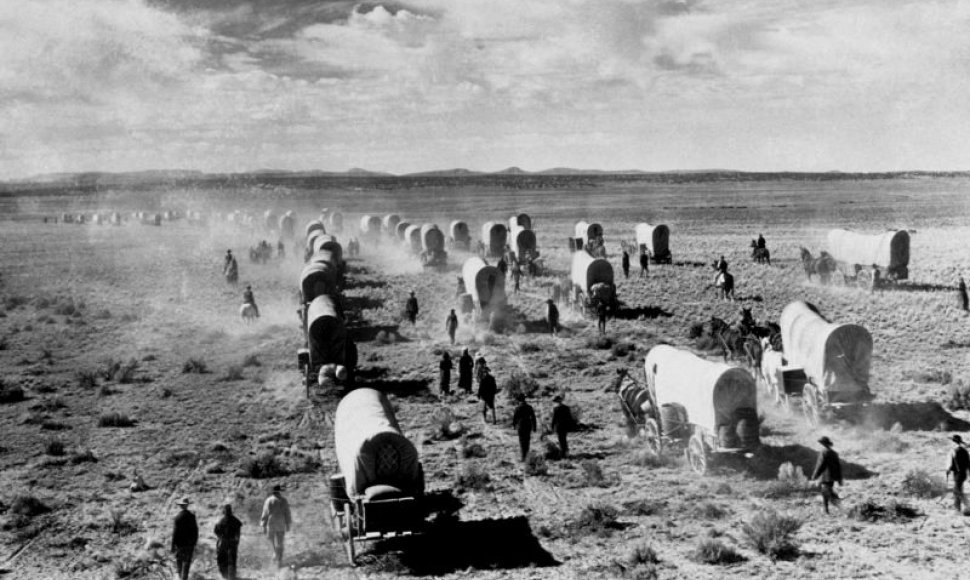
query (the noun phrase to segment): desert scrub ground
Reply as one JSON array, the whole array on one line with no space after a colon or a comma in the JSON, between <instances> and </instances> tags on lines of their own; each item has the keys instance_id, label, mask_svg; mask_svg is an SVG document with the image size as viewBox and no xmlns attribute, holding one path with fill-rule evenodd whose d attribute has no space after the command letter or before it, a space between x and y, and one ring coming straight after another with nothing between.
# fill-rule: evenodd
<instances>
[{"instance_id":1,"label":"desert scrub ground","mask_svg":"<svg viewBox=\"0 0 970 580\"><path fill-rule=\"evenodd\" d=\"M273 578L270 549L257 530L258 507L272 483L286 482L295 517L286 560L300 568L300 578L393 577L406 574L485 578L959 577L966 565L966 520L949 511L941 483L950 430L966 428L967 411L946 409L954 384L970 381L970 319L956 309L955 277L970 274L968 184L954 180L878 182L718 184L525 192L476 188L353 192L239 191L231 204L223 192L187 191L3 199L0 226L0 403L1 565L12 578L146 577L170 564L165 547L175 498L189 494L203 530L196 571L215 579L212 528L220 504L230 501L245 524L241 560L243 578ZM326 477L335 470L331 426L338 394L317 391L307 402L295 365L301 334L295 313L299 262L288 244L289 259L250 265L246 249L268 234L218 221L201 227L179 219L154 227L130 223L120 227L43 224L40 218L72 209L186 207L210 211L295 209L302 224L324 206L342 203L347 211L399 212L411 222L467 219L475 236L481 223L523 211L532 215L550 274L525 281L511 302L515 322L504 335L463 324L450 348L443 328L463 254L453 252L447 272L426 272L395 246L365 247L361 259L352 261L347 297L350 324L360 343L361 382L389 392L405 432L419 447L430 488L449 492L463 503L458 522L443 522L422 540L374 545L352 570L328 521ZM878 402L863 413L834 420L814 430L762 399L764 453L750 461L728 462L703 479L690 473L679 456L655 457L627 435L617 400L608 390L619 368L638 372L647 349L661 341L690 348L689 327L715 315L733 322L744 305L760 320L777 320L782 306L795 299L809 300L834 320L864 324L874 336L873 383ZM632 315L609 322L608 344L597 340L595 323L563 308L564 331L557 339L540 332L550 285L569 268L564 238L580 218L602 222L618 276L620 239L632 240L634 222L668 223L675 265L653 266L647 279L619 280L619 296ZM520 463L506 392L499 393L498 425L484 424L474 398L438 394L436 362L442 348L458 355L463 345L486 356L502 387L514 376L534 383L538 419L548 423L552 396L563 392L583 425L570 439L573 457ZM896 226L913 230L910 282L875 292L808 284L797 258L799 245L817 253L830 226L876 231ZM824 519L815 493L799 475L810 471L819 435L831 436L848 467L844 512ZM710 262L723 253L738 281L738 303L714 300ZM243 325L237 313L244 284L252 284L263 315L255 325ZM240 287L228 287L219 274L227 247L240 257ZM761 232L768 240L773 266L752 264L747 244ZM404 299L414 289L423 307L415 327L402 323ZM442 415L461 425L461 437L441 436ZM129 483L139 475L150 488L132 493Z\"/></svg>"}]
</instances>

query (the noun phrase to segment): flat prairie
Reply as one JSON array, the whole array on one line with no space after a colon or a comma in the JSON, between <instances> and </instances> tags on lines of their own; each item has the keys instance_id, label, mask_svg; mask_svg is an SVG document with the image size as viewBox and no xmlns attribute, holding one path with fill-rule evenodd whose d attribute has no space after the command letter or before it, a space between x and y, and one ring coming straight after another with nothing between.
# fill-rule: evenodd
<instances>
[{"instance_id":1,"label":"flat prairie","mask_svg":"<svg viewBox=\"0 0 970 580\"><path fill-rule=\"evenodd\" d=\"M588 182L538 189L478 185L361 188L164 188L0 197L0 560L4 578L172 578L169 534L177 497L190 496L201 530L194 569L197 578L216 578L213 529L221 504L231 503L243 524L240 578L277 578L270 547L258 528L259 511L271 485L283 482L295 516L285 555L301 579L414 576L496 578L958 578L967 575L969 518L957 514L943 485L952 434L970 427L968 411L950 409L951 389L970 380L970 319L957 302L957 278L970 276L970 182L954 179L718 181L677 184ZM360 350L359 382L388 392L405 433L419 449L429 489L450 494L462 503L458 521L437 522L425 536L365 545L357 567L350 566L328 510L328 475L337 471L331 427L339 393L315 389L308 400L295 357L304 340L297 316L302 226L325 206L345 212L347 230L336 234L344 245L362 214L398 213L410 223L467 221L476 240L483 222L529 213L547 271L510 295L511 322L503 334L463 320L455 347L448 344L443 321L455 302L455 279L468 253L451 250L445 271L426 270L396 242L384 241L349 261L346 317ZM832 321L862 324L873 334L872 405L811 428L799 414L785 412L761 391L762 452L749 459L725 458L705 477L692 472L679 452L653 457L639 438L630 438L613 385L618 369L641 377L646 350L661 342L692 349L691 326L717 316L733 323L747 307L759 322L777 321L782 308L794 299L812 302ZM565 240L580 219L602 223L623 309L600 342L595 320L563 307L564 330L557 338L544 332L545 300L571 260ZM835 226L873 233L902 228L911 231L910 280L873 290L808 282L798 254L801 245L816 255ZM526 469L519 460L507 384L512 377L539 385L532 402L543 425L548 425L554 393L563 393L582 427L570 435L571 457ZM446 348L456 358L464 347L487 358L500 387L497 424L484 423L475 397L439 393L437 361ZM668 224L673 265L651 265L648 277L624 279L619 268L620 241L632 242L636 222ZM842 509L824 516L817 492L782 465L810 475L821 434L831 437L847 468ZM247 250L263 238L275 244L279 233L226 221L225 214L236 209L259 218L268 209L297 212L297 239L286 241L286 257L252 264ZM744 529L769 510L800 520L794 548L773 559L755 549ZM205 223L173 218L156 227L129 220L119 226L44 222L65 212L158 211L203 211ZM736 278L737 302L716 299L711 262L723 254ZM262 315L253 325L240 320L241 290L251 284ZM862 518L868 505L914 508L916 517ZM239 257L240 284L230 287L221 275L227 248ZM772 265L754 264L749 244L760 233L767 239ZM414 289L422 308L415 327L402 320L405 298ZM451 441L438 436L437 423L447 414L465 433ZM138 476L149 488L130 490ZM697 351L719 361L719 351Z\"/></svg>"}]
</instances>

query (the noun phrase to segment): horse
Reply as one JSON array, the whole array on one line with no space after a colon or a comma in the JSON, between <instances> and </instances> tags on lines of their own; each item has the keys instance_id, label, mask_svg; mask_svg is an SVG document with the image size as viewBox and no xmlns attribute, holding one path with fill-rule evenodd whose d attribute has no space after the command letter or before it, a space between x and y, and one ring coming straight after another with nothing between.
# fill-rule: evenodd
<instances>
[{"instance_id":1,"label":"horse","mask_svg":"<svg viewBox=\"0 0 970 580\"><path fill-rule=\"evenodd\" d=\"M800 246L801 260L808 280L811 281L813 273L818 275L820 282L824 285L830 284L831 274L836 271L837 267L834 259L829 253L823 251L818 258L814 258L809 250Z\"/></svg>"},{"instance_id":2,"label":"horse","mask_svg":"<svg viewBox=\"0 0 970 580\"><path fill-rule=\"evenodd\" d=\"M733 275L727 272L720 272L717 276L714 284L715 288L718 292L721 299L726 299L735 300L734 283L734 279Z\"/></svg>"},{"instance_id":3,"label":"horse","mask_svg":"<svg viewBox=\"0 0 970 580\"><path fill-rule=\"evenodd\" d=\"M240 308L239 312L242 319L245 323L250 324L254 323L258 317L256 309L254 305L250 303L244 303Z\"/></svg>"},{"instance_id":4,"label":"horse","mask_svg":"<svg viewBox=\"0 0 970 580\"><path fill-rule=\"evenodd\" d=\"M226 280L229 284L234 285L238 282L238 266L234 260L225 268L224 273Z\"/></svg>"},{"instance_id":5,"label":"horse","mask_svg":"<svg viewBox=\"0 0 970 580\"><path fill-rule=\"evenodd\" d=\"M755 262L760 264L765 263L770 266L771 265L770 258L770 253L768 249L764 247L759 247L756 240L752 240L750 246L752 249L751 256Z\"/></svg>"}]
</instances>

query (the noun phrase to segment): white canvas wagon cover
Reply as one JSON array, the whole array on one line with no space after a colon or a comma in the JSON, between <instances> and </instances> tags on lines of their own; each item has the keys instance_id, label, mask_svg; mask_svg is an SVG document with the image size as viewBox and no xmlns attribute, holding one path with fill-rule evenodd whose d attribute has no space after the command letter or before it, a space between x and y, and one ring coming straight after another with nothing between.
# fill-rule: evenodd
<instances>
[{"instance_id":1,"label":"white canvas wagon cover","mask_svg":"<svg viewBox=\"0 0 970 580\"><path fill-rule=\"evenodd\" d=\"M467 291L482 309L499 305L505 302L505 278L496 267L488 265L479 257L475 256L467 259L464 263L462 269L462 277Z\"/></svg>"},{"instance_id":2,"label":"white canvas wagon cover","mask_svg":"<svg viewBox=\"0 0 970 580\"><path fill-rule=\"evenodd\" d=\"M521 257L528 253L534 253L536 249L537 245L536 237L534 232L522 226L516 225L510 229L511 244L517 255Z\"/></svg>"},{"instance_id":3,"label":"white canvas wagon cover","mask_svg":"<svg viewBox=\"0 0 970 580\"><path fill-rule=\"evenodd\" d=\"M410 225L405 229L404 236L404 244L412 253L420 253L421 249L421 227L417 225Z\"/></svg>"},{"instance_id":4,"label":"white canvas wagon cover","mask_svg":"<svg viewBox=\"0 0 970 580\"><path fill-rule=\"evenodd\" d=\"M338 211L334 211L329 214L327 222L332 228L337 230L341 230L343 226L343 214Z\"/></svg>"},{"instance_id":5,"label":"white canvas wagon cover","mask_svg":"<svg viewBox=\"0 0 970 580\"><path fill-rule=\"evenodd\" d=\"M329 294L334 294L338 292L339 284L338 285L339 275L337 267L333 264L329 262L321 260L312 262L306 265L301 272L301 293L304 303L311 302L318 296Z\"/></svg>"},{"instance_id":6,"label":"white canvas wagon cover","mask_svg":"<svg viewBox=\"0 0 970 580\"><path fill-rule=\"evenodd\" d=\"M503 254L507 243L507 237L508 233L505 225L499 222L490 221L482 225L482 240L485 245L489 255L496 256Z\"/></svg>"},{"instance_id":7,"label":"white canvas wagon cover","mask_svg":"<svg viewBox=\"0 0 970 580\"><path fill-rule=\"evenodd\" d=\"M364 234L376 234L380 232L381 224L381 220L378 216L365 215L361 217L360 224L360 231Z\"/></svg>"},{"instance_id":8,"label":"white canvas wagon cover","mask_svg":"<svg viewBox=\"0 0 970 580\"><path fill-rule=\"evenodd\" d=\"M827 246L830 254L838 260L850 264L857 264L863 266L869 266L874 265L893 270L907 267L909 260L910 239L908 232L904 230L892 231L879 234L863 234L842 229L832 229L827 235Z\"/></svg>"},{"instance_id":9,"label":"white canvas wagon cover","mask_svg":"<svg viewBox=\"0 0 970 580\"><path fill-rule=\"evenodd\" d=\"M638 223L635 228L636 241L638 245L642 245L646 247L652 256L665 256L669 250L669 228L664 224L654 225L643 223Z\"/></svg>"},{"instance_id":10,"label":"white canvas wagon cover","mask_svg":"<svg viewBox=\"0 0 970 580\"><path fill-rule=\"evenodd\" d=\"M342 247L335 236L328 234L322 234L315 237L313 243L313 248L314 254L318 254L322 252L329 252L331 255L331 262L338 266L342 264ZM316 255L313 260L317 261Z\"/></svg>"},{"instance_id":11,"label":"white canvas wagon cover","mask_svg":"<svg viewBox=\"0 0 970 580\"><path fill-rule=\"evenodd\" d=\"M720 425L733 425L738 409L757 409L757 386L751 375L742 368L703 359L689 352L665 345L657 345L650 350L645 360L645 368L648 384L653 391L658 405L675 404L682 405L687 412L688 421L717 434Z\"/></svg>"},{"instance_id":12,"label":"white canvas wagon cover","mask_svg":"<svg viewBox=\"0 0 970 580\"><path fill-rule=\"evenodd\" d=\"M583 239L584 243L588 243L589 239L594 238L598 238L603 236L603 227L597 223L591 223L584 221L580 221L575 224L574 231L575 237Z\"/></svg>"},{"instance_id":13,"label":"white canvas wagon cover","mask_svg":"<svg viewBox=\"0 0 970 580\"><path fill-rule=\"evenodd\" d=\"M344 357L347 339L345 326L331 298L326 295L319 295L313 299L307 311L307 329L308 347L310 351L311 360L318 364L326 364L333 363L344 364Z\"/></svg>"},{"instance_id":14,"label":"white canvas wagon cover","mask_svg":"<svg viewBox=\"0 0 970 580\"><path fill-rule=\"evenodd\" d=\"M523 228L527 230L531 230L532 226L531 217L527 214L522 213L515 215L511 216L508 221L510 230L514 230L518 226Z\"/></svg>"},{"instance_id":15,"label":"white canvas wagon cover","mask_svg":"<svg viewBox=\"0 0 970 580\"><path fill-rule=\"evenodd\" d=\"M450 229L451 238L457 242L466 242L470 241L470 233L468 224L464 221L456 220L451 222Z\"/></svg>"},{"instance_id":16,"label":"white canvas wagon cover","mask_svg":"<svg viewBox=\"0 0 970 580\"><path fill-rule=\"evenodd\" d=\"M594 258L584 251L573 253L571 273L571 277L573 284L580 287L587 294L592 286L599 283L613 284L614 280L614 274L612 266L606 259L600 258Z\"/></svg>"},{"instance_id":17,"label":"white canvas wagon cover","mask_svg":"<svg viewBox=\"0 0 970 580\"><path fill-rule=\"evenodd\" d=\"M442 251L445 246L445 241L444 234L440 230L436 224L423 224L420 231L421 245L422 249L427 252L435 252Z\"/></svg>"},{"instance_id":18,"label":"white canvas wagon cover","mask_svg":"<svg viewBox=\"0 0 970 580\"><path fill-rule=\"evenodd\" d=\"M411 496L420 496L424 490L423 473L416 448L402 433L390 403L382 392L368 388L358 388L343 397L335 411L334 442L339 468L345 479L347 493L351 496L360 495L368 488L375 485L390 485Z\"/></svg>"},{"instance_id":19,"label":"white canvas wagon cover","mask_svg":"<svg viewBox=\"0 0 970 580\"><path fill-rule=\"evenodd\" d=\"M392 234L396 232L396 226L402 221L400 216L397 214L386 214L382 219L382 227L384 231Z\"/></svg>"},{"instance_id":20,"label":"white canvas wagon cover","mask_svg":"<svg viewBox=\"0 0 970 580\"><path fill-rule=\"evenodd\" d=\"M863 327L855 324L832 324L823 319L813 306L801 301L795 301L784 307L780 317L784 354L789 365L803 367L807 376L823 391L835 393L869 395L869 380L873 343L870 333Z\"/></svg>"},{"instance_id":21,"label":"white canvas wagon cover","mask_svg":"<svg viewBox=\"0 0 970 580\"><path fill-rule=\"evenodd\" d=\"M312 220L308 222L305 229L306 237L309 238L311 234L315 231L320 231L321 233L325 233L325 229L323 223L318 220Z\"/></svg>"}]
</instances>

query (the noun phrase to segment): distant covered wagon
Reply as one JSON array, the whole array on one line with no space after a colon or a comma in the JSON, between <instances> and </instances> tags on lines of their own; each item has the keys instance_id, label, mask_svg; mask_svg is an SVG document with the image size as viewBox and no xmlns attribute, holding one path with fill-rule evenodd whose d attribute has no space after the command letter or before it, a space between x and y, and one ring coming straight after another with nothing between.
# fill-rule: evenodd
<instances>
[{"instance_id":1,"label":"distant covered wagon","mask_svg":"<svg viewBox=\"0 0 970 580\"><path fill-rule=\"evenodd\" d=\"M475 309L481 317L487 317L494 311L498 311L506 305L505 278L496 267L488 265L482 258L475 256L467 259L464 263L462 269L462 277L466 291L470 296Z\"/></svg>"},{"instance_id":2,"label":"distant covered wagon","mask_svg":"<svg viewBox=\"0 0 970 580\"><path fill-rule=\"evenodd\" d=\"M420 254L422 250L421 231L421 226L411 224L406 229L404 233L404 247L413 254Z\"/></svg>"},{"instance_id":3,"label":"distant covered wagon","mask_svg":"<svg viewBox=\"0 0 970 580\"><path fill-rule=\"evenodd\" d=\"M451 222L449 229L450 235L450 241L452 248L457 249L469 250L471 242L470 230L468 224L465 222L460 220L456 220Z\"/></svg>"},{"instance_id":4,"label":"distant covered wagon","mask_svg":"<svg viewBox=\"0 0 970 580\"><path fill-rule=\"evenodd\" d=\"M338 405L334 417L334 446L340 473L331 477L331 513L334 526L343 536L351 564L355 563L355 541L376 540L393 536L408 535L422 531L426 511L423 505L425 487L424 476L417 449L403 434L391 404L383 392L368 388L359 388L345 395Z\"/></svg>"},{"instance_id":5,"label":"distant covered wagon","mask_svg":"<svg viewBox=\"0 0 970 580\"><path fill-rule=\"evenodd\" d=\"M335 304L340 294L341 283L339 267L331 260L325 260L322 255L320 260L308 263L301 272L301 302L306 306L319 296L324 295L330 296Z\"/></svg>"},{"instance_id":6,"label":"distant covered wagon","mask_svg":"<svg viewBox=\"0 0 970 580\"><path fill-rule=\"evenodd\" d=\"M321 233L327 233L323 223L318 220L312 220L307 223L305 230L305 234L308 240L312 234L315 230Z\"/></svg>"},{"instance_id":7,"label":"distant covered wagon","mask_svg":"<svg viewBox=\"0 0 970 580\"><path fill-rule=\"evenodd\" d=\"M604 233L603 228L600 224L583 221L578 221L574 227L574 236L570 243L570 250L575 251L585 250L589 254L599 257L605 257Z\"/></svg>"},{"instance_id":8,"label":"distant covered wagon","mask_svg":"<svg viewBox=\"0 0 970 580\"><path fill-rule=\"evenodd\" d=\"M279 215L272 210L268 210L264 212L263 219L263 225L267 230L274 231L279 227Z\"/></svg>"},{"instance_id":9,"label":"distant covered wagon","mask_svg":"<svg viewBox=\"0 0 970 580\"><path fill-rule=\"evenodd\" d=\"M491 221L483 224L481 238L484 245L486 254L484 257L500 257L504 255L505 249L508 242L508 231L503 223Z\"/></svg>"},{"instance_id":10,"label":"distant covered wagon","mask_svg":"<svg viewBox=\"0 0 970 580\"><path fill-rule=\"evenodd\" d=\"M635 227L635 233L637 246L641 254L647 253L655 263L672 263L672 255L669 248L669 237L670 235L668 226L661 224L657 225L653 225L645 223L638 223Z\"/></svg>"},{"instance_id":11,"label":"distant covered wagon","mask_svg":"<svg viewBox=\"0 0 970 580\"><path fill-rule=\"evenodd\" d=\"M802 369L806 380L801 393L788 393L788 396L800 396L802 408L807 420L814 425L818 423L821 411L870 402L873 397L869 387L873 342L871 335L864 327L854 324L835 324L825 320L814 306L802 301L795 301L786 306L781 313L780 321L786 370Z\"/></svg>"},{"instance_id":12,"label":"distant covered wagon","mask_svg":"<svg viewBox=\"0 0 970 580\"><path fill-rule=\"evenodd\" d=\"M332 261L342 270L344 265L342 245L338 242L335 236L327 234L322 234L314 237L313 248L313 253L314 259L319 255L326 253L332 256Z\"/></svg>"},{"instance_id":13,"label":"distant covered wagon","mask_svg":"<svg viewBox=\"0 0 970 580\"><path fill-rule=\"evenodd\" d=\"M538 257L539 253L537 247L537 242L535 232L518 225L511 228L509 234L509 242L519 261L526 262Z\"/></svg>"},{"instance_id":14,"label":"distant covered wagon","mask_svg":"<svg viewBox=\"0 0 970 580\"><path fill-rule=\"evenodd\" d=\"M575 296L574 304L580 304L584 310L595 307L598 302L603 301L611 310L616 308L616 291L613 267L606 259L593 257L582 251L572 254L571 279Z\"/></svg>"},{"instance_id":15,"label":"distant covered wagon","mask_svg":"<svg viewBox=\"0 0 970 580\"><path fill-rule=\"evenodd\" d=\"M357 349L347 332L342 313L333 297L327 294L319 294L303 308L302 313L305 343L305 348L298 350L298 365L304 376L308 397L310 389L314 383L324 383L328 380L345 385L353 384L357 360Z\"/></svg>"},{"instance_id":16,"label":"distant covered wagon","mask_svg":"<svg viewBox=\"0 0 970 580\"><path fill-rule=\"evenodd\" d=\"M846 283L855 282L860 286L871 289L884 280L895 281L908 279L908 265L910 257L910 236L906 230L891 231L880 234L862 234L842 229L832 229L827 235L827 247L830 254L835 258L838 268Z\"/></svg>"},{"instance_id":17,"label":"distant covered wagon","mask_svg":"<svg viewBox=\"0 0 970 580\"><path fill-rule=\"evenodd\" d=\"M412 224L403 221L396 225L396 237L403 242L406 238L406 234L407 230Z\"/></svg>"},{"instance_id":18,"label":"distant covered wagon","mask_svg":"<svg viewBox=\"0 0 970 580\"><path fill-rule=\"evenodd\" d=\"M514 215L509 218L509 229L511 230L517 227L521 227L527 230L532 230L532 221L530 215L523 213L519 213L521 214Z\"/></svg>"},{"instance_id":19,"label":"distant covered wagon","mask_svg":"<svg viewBox=\"0 0 970 580\"><path fill-rule=\"evenodd\" d=\"M745 369L703 359L687 351L664 345L657 345L648 352L644 365L650 404L645 414L644 433L649 443L659 451L665 443L677 445L686 442L686 455L691 467L700 474L705 473L714 453L751 453L761 446L757 408L757 387L753 378Z\"/></svg>"},{"instance_id":20,"label":"distant covered wagon","mask_svg":"<svg viewBox=\"0 0 970 580\"><path fill-rule=\"evenodd\" d=\"M343 231L343 227L344 221L343 214L339 211L334 210L329 213L326 223L330 226L331 231L335 233L340 233Z\"/></svg>"},{"instance_id":21,"label":"distant covered wagon","mask_svg":"<svg viewBox=\"0 0 970 580\"><path fill-rule=\"evenodd\" d=\"M445 235L441 231L436 224L425 224L421 226L420 234L421 242L421 258L423 266L434 267L439 267L447 264L447 253L445 249Z\"/></svg>"},{"instance_id":22,"label":"distant covered wagon","mask_svg":"<svg viewBox=\"0 0 970 580\"><path fill-rule=\"evenodd\" d=\"M279 229L281 237L288 239L292 239L295 235L296 217L294 211L288 211L279 218Z\"/></svg>"},{"instance_id":23,"label":"distant covered wagon","mask_svg":"<svg viewBox=\"0 0 970 580\"><path fill-rule=\"evenodd\" d=\"M381 223L382 230L385 236L392 237L396 236L396 230L397 226L402 220L399 214L387 214L382 218Z\"/></svg>"},{"instance_id":24,"label":"distant covered wagon","mask_svg":"<svg viewBox=\"0 0 970 580\"><path fill-rule=\"evenodd\" d=\"M365 239L376 243L379 237L381 230L381 218L371 215L365 215L360 218L359 229L361 236Z\"/></svg>"}]
</instances>

